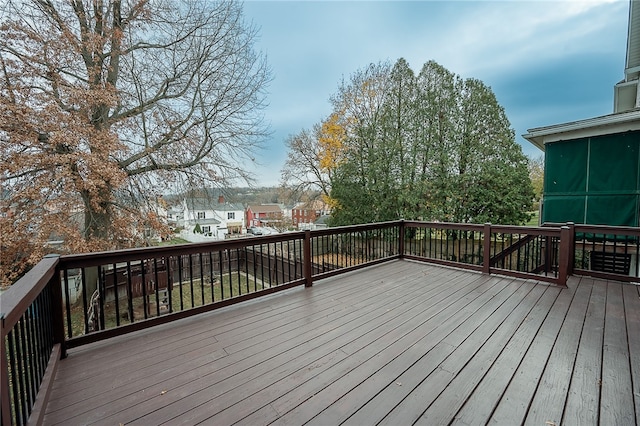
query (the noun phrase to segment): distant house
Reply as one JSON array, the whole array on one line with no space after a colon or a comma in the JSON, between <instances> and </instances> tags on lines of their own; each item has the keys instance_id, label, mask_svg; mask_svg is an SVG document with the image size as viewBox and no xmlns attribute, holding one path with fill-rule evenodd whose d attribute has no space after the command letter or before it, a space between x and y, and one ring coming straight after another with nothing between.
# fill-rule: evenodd
<instances>
[{"instance_id":1,"label":"distant house","mask_svg":"<svg viewBox=\"0 0 640 426\"><path fill-rule=\"evenodd\" d=\"M317 219L330 213L329 205L320 200L315 200L307 202L300 203L292 209L292 222L294 226L303 229L309 228L309 225L314 223Z\"/></svg>"},{"instance_id":2,"label":"distant house","mask_svg":"<svg viewBox=\"0 0 640 426\"><path fill-rule=\"evenodd\" d=\"M248 227L255 226L255 227L268 226L279 226L283 219L283 211L281 207L275 204L261 204L259 205L249 205L246 211L246 222Z\"/></svg>"},{"instance_id":3,"label":"distant house","mask_svg":"<svg viewBox=\"0 0 640 426\"><path fill-rule=\"evenodd\" d=\"M184 220L184 208L181 203L178 205L172 205L168 207L167 212L167 222L169 226L173 229L183 226Z\"/></svg>"},{"instance_id":4,"label":"distant house","mask_svg":"<svg viewBox=\"0 0 640 426\"><path fill-rule=\"evenodd\" d=\"M170 210L171 217L175 217L176 224L184 228L187 234L192 233L198 228L202 236L218 239L223 239L229 234L241 234L245 228L244 217L244 211L243 206L226 202L223 196L219 196L217 202L208 198L186 198L182 200L181 205Z\"/></svg>"}]
</instances>

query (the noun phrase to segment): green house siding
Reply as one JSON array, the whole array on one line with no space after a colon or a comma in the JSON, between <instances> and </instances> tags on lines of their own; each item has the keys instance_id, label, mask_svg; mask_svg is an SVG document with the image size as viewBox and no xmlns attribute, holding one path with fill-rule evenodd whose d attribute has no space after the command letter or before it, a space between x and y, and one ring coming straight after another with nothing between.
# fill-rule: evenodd
<instances>
[{"instance_id":1,"label":"green house siding","mask_svg":"<svg viewBox=\"0 0 640 426\"><path fill-rule=\"evenodd\" d=\"M548 143L545 146L545 177L542 218L543 222L569 222L595 224L638 226L638 213L640 206L640 131L629 132Z\"/></svg>"}]
</instances>

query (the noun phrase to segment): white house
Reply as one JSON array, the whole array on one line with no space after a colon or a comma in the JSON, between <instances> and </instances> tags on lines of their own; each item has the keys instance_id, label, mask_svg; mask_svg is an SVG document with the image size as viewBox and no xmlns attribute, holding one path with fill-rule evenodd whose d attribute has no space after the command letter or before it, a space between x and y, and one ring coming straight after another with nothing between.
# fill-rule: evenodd
<instances>
[{"instance_id":1,"label":"white house","mask_svg":"<svg viewBox=\"0 0 640 426\"><path fill-rule=\"evenodd\" d=\"M242 234L245 228L244 215L244 210L243 206L226 202L223 196L219 196L217 201L207 198L186 198L182 200L181 206L181 212L178 212L179 208L172 212L176 215L177 225L184 228L180 235L190 241L198 242L210 239L224 239L229 234Z\"/></svg>"}]
</instances>

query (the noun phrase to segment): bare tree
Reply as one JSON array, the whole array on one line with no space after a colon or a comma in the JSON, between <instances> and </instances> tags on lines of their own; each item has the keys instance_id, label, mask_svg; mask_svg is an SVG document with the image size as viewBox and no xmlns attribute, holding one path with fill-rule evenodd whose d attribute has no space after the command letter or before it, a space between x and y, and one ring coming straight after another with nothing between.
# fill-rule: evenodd
<instances>
[{"instance_id":1,"label":"bare tree","mask_svg":"<svg viewBox=\"0 0 640 426\"><path fill-rule=\"evenodd\" d=\"M322 195L328 197L330 190L330 184L331 168L322 166L322 160L326 150L320 142L322 129L321 125L315 125L312 131L303 130L296 135L290 136L286 139L286 144L288 148L288 154L287 159L281 173L281 178L282 186L292 192L298 198L308 191L320 191Z\"/></svg>"},{"instance_id":2,"label":"bare tree","mask_svg":"<svg viewBox=\"0 0 640 426\"><path fill-rule=\"evenodd\" d=\"M206 1L120 0L26 0L12 1L0 7L0 177L3 187L2 210L2 264L7 265L18 257L26 260L26 247L11 244L27 233L33 245L29 251L37 256L44 241L54 232L64 240L69 250L96 250L135 244L145 227L160 225L155 214L157 196L167 185L186 184L190 186L221 185L237 179L250 180L247 170L253 152L268 130L262 120L266 86L271 79L265 56L253 50L257 30L243 19L242 5L233 0Z\"/></svg>"}]
</instances>

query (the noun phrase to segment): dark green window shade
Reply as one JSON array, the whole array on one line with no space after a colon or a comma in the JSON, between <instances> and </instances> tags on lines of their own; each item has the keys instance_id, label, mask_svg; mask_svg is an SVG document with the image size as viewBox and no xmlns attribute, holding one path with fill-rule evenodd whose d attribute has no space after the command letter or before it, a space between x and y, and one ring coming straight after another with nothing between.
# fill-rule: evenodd
<instances>
[{"instance_id":1,"label":"dark green window shade","mask_svg":"<svg viewBox=\"0 0 640 426\"><path fill-rule=\"evenodd\" d=\"M632 193L637 189L638 175L638 151L639 139L637 134L625 133L626 134L608 135L590 139L590 153L588 190L590 194L595 192L613 194Z\"/></svg>"},{"instance_id":2,"label":"dark green window shade","mask_svg":"<svg viewBox=\"0 0 640 426\"><path fill-rule=\"evenodd\" d=\"M542 223L564 223L569 222L580 223L584 223L585 217L585 196L561 196L545 195L542 212Z\"/></svg>"},{"instance_id":3,"label":"dark green window shade","mask_svg":"<svg viewBox=\"0 0 640 426\"><path fill-rule=\"evenodd\" d=\"M545 157L545 185L544 190L545 194L567 194L584 193L586 189L588 146L588 139L578 139L571 141L565 141L547 144L545 147L546 152Z\"/></svg>"},{"instance_id":4,"label":"dark green window shade","mask_svg":"<svg viewBox=\"0 0 640 426\"><path fill-rule=\"evenodd\" d=\"M630 194L628 195L613 195L609 196L603 195L589 195L586 202L587 208L586 223L599 225L622 226L636 226L638 218L637 218L638 196Z\"/></svg>"}]
</instances>

